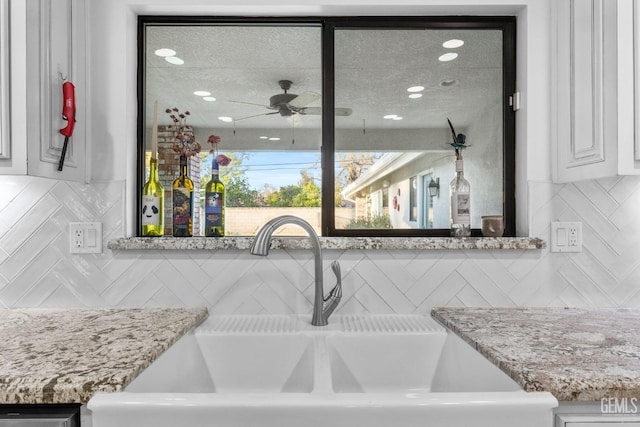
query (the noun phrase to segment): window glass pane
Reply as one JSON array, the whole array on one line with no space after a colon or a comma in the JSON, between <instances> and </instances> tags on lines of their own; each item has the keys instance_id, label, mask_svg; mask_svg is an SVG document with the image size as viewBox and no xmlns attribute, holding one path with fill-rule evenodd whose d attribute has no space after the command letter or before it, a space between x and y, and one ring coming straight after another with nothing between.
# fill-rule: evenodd
<instances>
[{"instance_id":1,"label":"window glass pane","mask_svg":"<svg viewBox=\"0 0 640 427\"><path fill-rule=\"evenodd\" d=\"M455 175L454 150L450 145L452 138L447 119L451 120L456 132L465 134L468 147L463 151L464 173L471 186L471 227L479 228L481 215L503 214L504 187L503 124L503 60L502 31L490 29L380 29L344 28L335 32L335 137L336 199L339 206L336 210L336 229L365 228L428 229L449 229L449 183ZM425 201L429 179L423 179L428 175L439 181L439 195ZM379 209L380 192L388 199L388 210ZM339 113L348 107L352 113L347 116Z\"/></svg>"},{"instance_id":2,"label":"window glass pane","mask_svg":"<svg viewBox=\"0 0 640 427\"><path fill-rule=\"evenodd\" d=\"M175 134L172 121L164 109L177 107L181 112L189 111L186 122L203 148L200 154L190 159L189 172L200 200L194 203L193 235L203 235L204 188L211 177L212 147L207 141L210 135L220 136L216 154L224 154L232 160L228 166L220 167L220 176L226 187L226 236L254 235L259 227L275 216L289 213L306 219L320 232L321 208L321 177L320 158L321 136L321 29L319 25L257 25L151 25L146 28L145 101L146 115L146 168L150 156L154 101L158 103L158 145L159 175L165 191L165 235L171 235L171 184L179 173L179 155L172 150ZM297 227L278 229L279 234L305 234Z\"/></svg>"}]
</instances>

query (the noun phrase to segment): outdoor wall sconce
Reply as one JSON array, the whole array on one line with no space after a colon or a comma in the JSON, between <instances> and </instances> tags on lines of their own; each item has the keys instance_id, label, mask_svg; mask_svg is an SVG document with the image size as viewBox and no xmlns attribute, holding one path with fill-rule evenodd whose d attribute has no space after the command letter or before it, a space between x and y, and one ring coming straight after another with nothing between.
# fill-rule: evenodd
<instances>
[{"instance_id":1,"label":"outdoor wall sconce","mask_svg":"<svg viewBox=\"0 0 640 427\"><path fill-rule=\"evenodd\" d=\"M428 191L431 198L438 197L439 197L439 188L440 190L439 181L439 177L434 180L431 176L431 180L428 186Z\"/></svg>"}]
</instances>

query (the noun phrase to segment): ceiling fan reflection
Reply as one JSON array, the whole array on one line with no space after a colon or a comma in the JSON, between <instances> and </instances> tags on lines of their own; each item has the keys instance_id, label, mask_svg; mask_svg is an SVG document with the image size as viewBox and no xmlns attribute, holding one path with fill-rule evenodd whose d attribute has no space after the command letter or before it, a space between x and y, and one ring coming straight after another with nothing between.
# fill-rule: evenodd
<instances>
[{"instance_id":1,"label":"ceiling fan reflection","mask_svg":"<svg viewBox=\"0 0 640 427\"><path fill-rule=\"evenodd\" d=\"M288 80L280 80L278 83L283 92L270 97L268 105L242 101L229 101L232 102L259 106L275 111L248 116L235 119L235 121L239 121L261 116L278 114L283 117L292 119L295 118L299 119L299 115L321 115L321 107L308 107L306 106L320 99L321 95L315 92L306 92L300 95L294 94L288 92L292 85L292 81ZM335 108L335 116L349 116L352 112L352 108Z\"/></svg>"}]
</instances>

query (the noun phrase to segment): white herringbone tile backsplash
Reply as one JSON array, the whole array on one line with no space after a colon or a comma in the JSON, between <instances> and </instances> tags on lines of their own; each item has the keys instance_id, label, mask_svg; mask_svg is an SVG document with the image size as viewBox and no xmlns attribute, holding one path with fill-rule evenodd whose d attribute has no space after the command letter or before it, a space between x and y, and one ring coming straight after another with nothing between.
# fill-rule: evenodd
<instances>
[{"instance_id":1,"label":"white herringbone tile backsplash","mask_svg":"<svg viewBox=\"0 0 640 427\"><path fill-rule=\"evenodd\" d=\"M173 251L106 251L99 255L69 255L69 222L103 222L105 242L123 235L124 181L86 185L24 176L1 176L0 200L0 307L207 306L212 314L310 313L313 296L313 259L309 251L272 251L268 257L253 257L246 251L179 252ZM640 177L617 177L570 184L531 183L531 235L549 240L550 221L555 220L578 220L583 222L583 252L574 254L550 253L548 249L536 251L324 251L325 287L332 286L334 279L329 267L332 260L340 260L343 276L344 296L338 311L344 313L426 313L435 305L494 306L609 306L640 307Z\"/></svg>"}]
</instances>

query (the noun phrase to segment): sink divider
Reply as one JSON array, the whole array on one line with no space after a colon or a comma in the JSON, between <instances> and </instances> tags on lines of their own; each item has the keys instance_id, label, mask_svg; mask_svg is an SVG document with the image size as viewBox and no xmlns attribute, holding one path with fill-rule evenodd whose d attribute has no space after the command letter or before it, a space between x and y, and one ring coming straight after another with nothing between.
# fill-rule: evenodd
<instances>
[{"instance_id":1,"label":"sink divider","mask_svg":"<svg viewBox=\"0 0 640 427\"><path fill-rule=\"evenodd\" d=\"M329 356L325 335L313 336L314 358L313 386L312 393L333 393L333 386L332 386Z\"/></svg>"}]
</instances>

